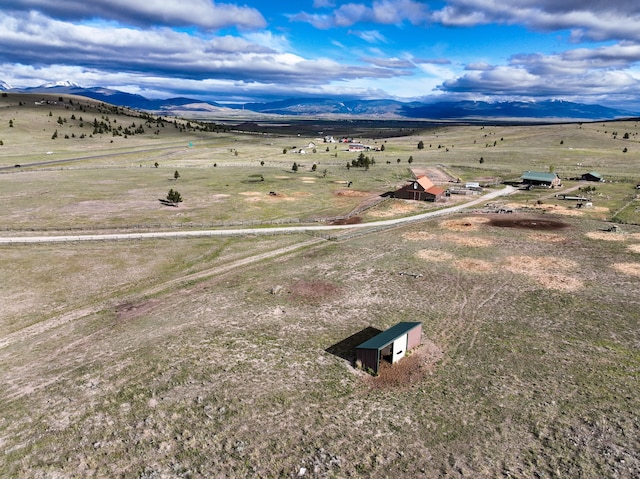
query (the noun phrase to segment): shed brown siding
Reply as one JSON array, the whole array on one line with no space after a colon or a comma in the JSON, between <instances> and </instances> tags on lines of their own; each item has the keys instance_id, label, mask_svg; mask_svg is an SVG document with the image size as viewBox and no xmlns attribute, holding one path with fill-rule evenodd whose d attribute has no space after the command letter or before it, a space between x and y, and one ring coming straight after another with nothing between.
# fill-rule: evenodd
<instances>
[{"instance_id":1,"label":"shed brown siding","mask_svg":"<svg viewBox=\"0 0 640 479\"><path fill-rule=\"evenodd\" d=\"M407 347L407 351L408 351L420 345L421 341L422 330L422 326L419 325L408 332Z\"/></svg>"},{"instance_id":2,"label":"shed brown siding","mask_svg":"<svg viewBox=\"0 0 640 479\"><path fill-rule=\"evenodd\" d=\"M376 373L378 372L379 359L378 357L379 351L374 349L356 349L356 359L360 361L364 369L368 368L372 370Z\"/></svg>"}]
</instances>

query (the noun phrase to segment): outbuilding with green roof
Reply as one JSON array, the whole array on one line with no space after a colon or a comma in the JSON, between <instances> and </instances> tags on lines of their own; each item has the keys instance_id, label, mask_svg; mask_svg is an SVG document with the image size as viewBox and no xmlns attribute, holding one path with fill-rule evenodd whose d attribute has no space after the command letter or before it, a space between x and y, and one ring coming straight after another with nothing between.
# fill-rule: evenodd
<instances>
[{"instance_id":1,"label":"outbuilding with green roof","mask_svg":"<svg viewBox=\"0 0 640 479\"><path fill-rule=\"evenodd\" d=\"M538 172L526 171L521 177L522 183L532 186L536 186L543 187L552 188L557 186L561 186L561 180L556 173Z\"/></svg>"},{"instance_id":2,"label":"outbuilding with green roof","mask_svg":"<svg viewBox=\"0 0 640 479\"><path fill-rule=\"evenodd\" d=\"M585 181L604 182L604 179L601 174L592 171L584 174L581 176L581 180Z\"/></svg>"},{"instance_id":3,"label":"outbuilding with green roof","mask_svg":"<svg viewBox=\"0 0 640 479\"><path fill-rule=\"evenodd\" d=\"M356 358L361 367L373 371L376 375L380 368L380 361L385 360L392 364L398 361L404 357L406 352L420 345L422 333L422 322L400 322L356 347Z\"/></svg>"}]
</instances>

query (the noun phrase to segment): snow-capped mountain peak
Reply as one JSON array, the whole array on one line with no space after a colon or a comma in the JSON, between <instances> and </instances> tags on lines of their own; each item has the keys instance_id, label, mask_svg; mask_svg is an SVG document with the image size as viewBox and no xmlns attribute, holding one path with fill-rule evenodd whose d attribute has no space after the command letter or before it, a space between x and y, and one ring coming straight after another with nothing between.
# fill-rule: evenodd
<instances>
[{"instance_id":1,"label":"snow-capped mountain peak","mask_svg":"<svg viewBox=\"0 0 640 479\"><path fill-rule=\"evenodd\" d=\"M0 90L8 90L12 89L12 86L5 82L1 80L0 81Z\"/></svg>"},{"instance_id":2,"label":"snow-capped mountain peak","mask_svg":"<svg viewBox=\"0 0 640 479\"><path fill-rule=\"evenodd\" d=\"M48 82L39 86L42 88L67 87L70 87L81 88L81 86L74 82L67 80L63 80L65 81Z\"/></svg>"}]
</instances>

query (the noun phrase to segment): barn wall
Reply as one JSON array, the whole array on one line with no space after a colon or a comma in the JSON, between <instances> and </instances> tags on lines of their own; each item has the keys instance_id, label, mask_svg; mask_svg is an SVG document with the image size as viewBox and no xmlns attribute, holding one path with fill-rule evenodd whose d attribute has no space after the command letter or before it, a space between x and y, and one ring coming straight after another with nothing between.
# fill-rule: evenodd
<instances>
[{"instance_id":1,"label":"barn wall","mask_svg":"<svg viewBox=\"0 0 640 479\"><path fill-rule=\"evenodd\" d=\"M407 350L410 350L418 346L421 342L422 331L422 327L423 326L419 325L409 331L407 335Z\"/></svg>"},{"instance_id":2,"label":"barn wall","mask_svg":"<svg viewBox=\"0 0 640 479\"><path fill-rule=\"evenodd\" d=\"M376 349L356 349L356 359L360 361L364 369L368 368L372 369L377 374L379 365L378 350Z\"/></svg>"}]
</instances>

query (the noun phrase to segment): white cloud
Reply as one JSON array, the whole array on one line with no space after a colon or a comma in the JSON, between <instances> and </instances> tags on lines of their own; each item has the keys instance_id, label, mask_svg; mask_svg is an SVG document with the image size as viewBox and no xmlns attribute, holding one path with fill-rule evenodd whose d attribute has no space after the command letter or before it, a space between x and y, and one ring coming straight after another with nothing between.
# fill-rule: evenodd
<instances>
[{"instance_id":1,"label":"white cloud","mask_svg":"<svg viewBox=\"0 0 640 479\"><path fill-rule=\"evenodd\" d=\"M216 78L264 82L273 81L306 84L316 84L333 80L368 77L389 77L397 74L392 69L378 67L345 65L326 59L308 59L286 51L286 39L266 33L248 35L262 45L244 38L226 36L213 38L209 40L166 29L141 30L121 27L76 25L51 19L33 12L19 16L5 16L0 18L0 54L6 61L24 64L49 65L75 64L82 68L118 71L175 78L190 77L197 79Z\"/></svg>"},{"instance_id":2,"label":"white cloud","mask_svg":"<svg viewBox=\"0 0 640 479\"><path fill-rule=\"evenodd\" d=\"M321 8L331 8L335 7L335 2L334 2L330 0L314 0L313 5L313 7L318 9Z\"/></svg>"},{"instance_id":3,"label":"white cloud","mask_svg":"<svg viewBox=\"0 0 640 479\"><path fill-rule=\"evenodd\" d=\"M387 68L402 69L411 69L415 67L413 63L407 60L396 58L366 58L362 60L378 66Z\"/></svg>"},{"instance_id":4,"label":"white cloud","mask_svg":"<svg viewBox=\"0 0 640 479\"><path fill-rule=\"evenodd\" d=\"M136 25L195 26L205 29L217 29L234 26L243 29L252 29L263 28L266 23L261 13L253 8L227 3L218 3L207 0L184 0L176 1L154 0L137 1L125 0L62 0L51 1L32 0L0 0L0 7L4 12L29 11L40 11L52 17L67 20L76 20L100 18Z\"/></svg>"},{"instance_id":5,"label":"white cloud","mask_svg":"<svg viewBox=\"0 0 640 479\"><path fill-rule=\"evenodd\" d=\"M429 20L430 16L428 8L425 3L409 0L375 0L370 7L363 3L349 3L341 5L330 14L309 14L305 12L290 16L290 20L309 23L317 28L324 29L335 27L349 27L358 23L373 23L387 25L399 25L408 22L414 25L426 24Z\"/></svg>"},{"instance_id":6,"label":"white cloud","mask_svg":"<svg viewBox=\"0 0 640 479\"><path fill-rule=\"evenodd\" d=\"M600 0L512 0L508 2L501 0L449 0L443 8L433 13L433 20L448 26L472 26L491 23L502 24L517 24L541 31L571 30L574 41L585 40L602 41L616 39L640 40L640 3L623 0L604 1Z\"/></svg>"},{"instance_id":7,"label":"white cloud","mask_svg":"<svg viewBox=\"0 0 640 479\"><path fill-rule=\"evenodd\" d=\"M270 49L274 51L286 51L292 49L289 40L283 35L275 35L269 31L262 31L258 32L253 32L244 34L243 37L253 44L262 46Z\"/></svg>"},{"instance_id":8,"label":"white cloud","mask_svg":"<svg viewBox=\"0 0 640 479\"><path fill-rule=\"evenodd\" d=\"M387 39L380 32L376 30L371 30L369 31L349 31L349 33L354 35L369 43L387 43Z\"/></svg>"}]
</instances>

